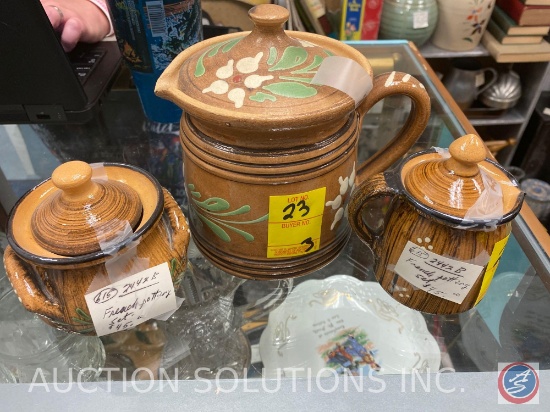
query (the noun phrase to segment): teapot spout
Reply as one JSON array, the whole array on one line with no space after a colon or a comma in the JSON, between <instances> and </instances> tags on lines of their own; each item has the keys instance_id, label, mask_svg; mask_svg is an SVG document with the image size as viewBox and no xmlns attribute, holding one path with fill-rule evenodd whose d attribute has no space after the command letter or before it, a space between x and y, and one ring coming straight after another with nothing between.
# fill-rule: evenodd
<instances>
[{"instance_id":1,"label":"teapot spout","mask_svg":"<svg viewBox=\"0 0 550 412\"><path fill-rule=\"evenodd\" d=\"M183 63L187 57L185 52L179 55L171 62L158 79L155 86L154 93L158 96L174 103L181 108L185 110L184 104L185 94L178 89L179 79L179 72Z\"/></svg>"}]
</instances>

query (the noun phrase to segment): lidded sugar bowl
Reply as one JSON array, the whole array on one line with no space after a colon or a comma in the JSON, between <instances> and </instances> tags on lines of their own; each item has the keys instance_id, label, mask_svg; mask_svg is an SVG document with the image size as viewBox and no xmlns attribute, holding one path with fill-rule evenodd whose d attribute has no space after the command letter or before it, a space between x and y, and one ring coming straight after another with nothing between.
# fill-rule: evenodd
<instances>
[{"instance_id":1,"label":"lidded sugar bowl","mask_svg":"<svg viewBox=\"0 0 550 412\"><path fill-rule=\"evenodd\" d=\"M185 217L168 191L149 173L134 166L115 163L99 163L90 165L80 161L71 161L57 167L51 177L26 193L17 203L10 214L7 234L9 245L4 254L4 262L8 278L22 303L27 309L40 315L48 323L65 331L94 335L95 329L85 297L92 285L105 285L167 262L175 289L179 286L187 261L187 248L190 236Z\"/></svg>"}]
</instances>

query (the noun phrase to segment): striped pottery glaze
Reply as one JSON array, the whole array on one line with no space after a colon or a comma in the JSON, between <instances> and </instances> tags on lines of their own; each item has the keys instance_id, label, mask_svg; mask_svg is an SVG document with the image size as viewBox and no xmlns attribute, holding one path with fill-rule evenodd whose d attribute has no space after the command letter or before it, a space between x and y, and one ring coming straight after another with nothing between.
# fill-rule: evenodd
<instances>
[{"instance_id":1,"label":"striped pottery glaze","mask_svg":"<svg viewBox=\"0 0 550 412\"><path fill-rule=\"evenodd\" d=\"M432 149L409 156L394 173L377 174L359 186L352 197L348 210L350 224L359 237L372 249L376 257L375 276L384 289L396 300L411 308L433 314L455 314L471 309L483 298L491 282L511 231L511 222L519 212L524 196L518 187L518 182L498 164L486 158L487 152L482 140L476 135L466 135L454 141L447 152L441 149ZM372 199L391 197L382 228L372 228L363 217Z\"/></svg>"},{"instance_id":2,"label":"striped pottery glaze","mask_svg":"<svg viewBox=\"0 0 550 412\"><path fill-rule=\"evenodd\" d=\"M7 277L23 306L28 310L39 315L46 323L64 331L95 336L96 329L85 297L92 284L108 285L116 278L133 275L138 272L166 263L175 290L180 286L187 263L187 251L190 235L186 219L170 193L149 173L132 165L113 163L101 163L90 165L80 161L71 161L58 166L51 177L26 193L14 207L9 217L7 236L9 244L4 253L4 261Z\"/></svg>"}]
</instances>

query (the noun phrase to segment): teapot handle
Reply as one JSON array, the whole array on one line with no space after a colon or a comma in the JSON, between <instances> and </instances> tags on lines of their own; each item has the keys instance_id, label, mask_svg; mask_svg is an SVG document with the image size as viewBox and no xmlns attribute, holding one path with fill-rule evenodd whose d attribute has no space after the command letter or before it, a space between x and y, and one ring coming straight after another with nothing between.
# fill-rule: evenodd
<instances>
[{"instance_id":1,"label":"teapot handle","mask_svg":"<svg viewBox=\"0 0 550 412\"><path fill-rule=\"evenodd\" d=\"M358 108L360 119L378 102L388 96L400 94L410 97L412 101L411 110L404 125L394 138L376 153L358 167L356 178L356 186L370 177L385 170L402 157L413 146L424 130L428 123L431 109L429 96L423 84L409 74L394 71L390 73L384 73L375 77L372 90Z\"/></svg>"},{"instance_id":2,"label":"teapot handle","mask_svg":"<svg viewBox=\"0 0 550 412\"><path fill-rule=\"evenodd\" d=\"M348 210L348 220L353 230L359 237L366 244L374 251L376 250L376 241L384 231L383 226L376 230L368 226L365 222L363 213L369 202L378 198L386 197L395 198L399 193L397 190L389 186L383 173L378 173L364 182L358 187L354 191L349 203Z\"/></svg>"},{"instance_id":3,"label":"teapot handle","mask_svg":"<svg viewBox=\"0 0 550 412\"><path fill-rule=\"evenodd\" d=\"M36 284L32 275L28 273L34 269L24 261L18 257L12 248L9 245L4 252L4 261L7 275L14 290L24 307L31 312L37 313L53 320L64 319L64 315L59 305L51 301Z\"/></svg>"},{"instance_id":4,"label":"teapot handle","mask_svg":"<svg viewBox=\"0 0 550 412\"><path fill-rule=\"evenodd\" d=\"M476 98L490 87L496 82L498 77L498 73L495 68L489 67L482 69L483 70L481 71L485 73L489 72L493 75L492 76L490 81L485 83L481 88L476 91Z\"/></svg>"}]
</instances>

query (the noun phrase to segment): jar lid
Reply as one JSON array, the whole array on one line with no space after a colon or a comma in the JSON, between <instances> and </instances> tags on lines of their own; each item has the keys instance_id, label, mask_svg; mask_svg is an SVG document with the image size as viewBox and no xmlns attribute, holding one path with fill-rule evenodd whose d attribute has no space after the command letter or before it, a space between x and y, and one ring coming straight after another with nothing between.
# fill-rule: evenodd
<instances>
[{"instance_id":1,"label":"jar lid","mask_svg":"<svg viewBox=\"0 0 550 412\"><path fill-rule=\"evenodd\" d=\"M405 190L418 202L428 208L452 217L464 219L500 218L516 208L519 212L518 199L521 192L509 174L497 164L486 159L487 151L483 141L477 135L469 134L456 139L449 147L449 156L436 152L432 152L413 157L407 161L401 170L401 178L404 183Z\"/></svg>"},{"instance_id":2,"label":"jar lid","mask_svg":"<svg viewBox=\"0 0 550 412\"><path fill-rule=\"evenodd\" d=\"M176 57L157 82L155 93L178 104L187 113L204 121L215 122L218 128L245 128L262 130L314 127L320 124L329 124L336 119L345 120L345 115L355 110L355 101L347 94L333 87L311 83L319 67L327 57L336 55L349 58L359 64L372 79L372 69L366 57L353 48L329 37L310 33L286 31L282 28L290 15L286 8L271 4L263 4L252 8L248 13L254 24L252 32L241 32L215 37L198 43L185 50Z\"/></svg>"},{"instance_id":3,"label":"jar lid","mask_svg":"<svg viewBox=\"0 0 550 412\"><path fill-rule=\"evenodd\" d=\"M58 191L41 202L34 211L31 218L31 227L34 238L41 247L55 254L66 256L76 256L101 250L101 246L120 238L128 227L133 231L140 222L143 208L137 192L123 182L92 180L92 169L89 164L81 161L71 161L58 166L52 174L51 181Z\"/></svg>"},{"instance_id":4,"label":"jar lid","mask_svg":"<svg viewBox=\"0 0 550 412\"><path fill-rule=\"evenodd\" d=\"M79 229L83 219L94 234L89 233L91 245L94 236L99 247L79 248L78 243L86 241L77 230L75 235L71 230L72 221L65 221L58 217L54 217L63 227L58 229L64 243L71 243L80 250L65 250L66 255L52 252L46 244L42 245L37 240L33 216L38 209L49 203L54 196L59 196L63 190L57 187L51 178L45 180L24 194L13 207L8 220L7 231L7 239L17 256L34 265L45 267L62 269L93 265L117 255L126 248L137 244L150 233L162 216L164 209L164 198L162 186L150 173L133 165L106 162L88 165L84 163L85 169L91 167L92 171L91 183L99 183L101 187L111 187L112 183L124 192L129 189L129 199L124 195L117 195L117 199L126 205L122 207L107 196L96 202L90 198L88 202L90 207L95 213L84 212L79 218L77 213L72 214ZM52 232L42 229L42 233L52 238ZM139 201L134 202L132 192L137 192ZM110 212L109 208L119 210L120 214ZM124 229L124 233L118 233L120 226ZM126 206L130 209L137 209L132 211L124 211ZM139 215L137 225L132 222ZM109 206L100 205L105 200ZM98 249L93 252L86 252L92 249ZM62 243L54 239L53 243Z\"/></svg>"}]
</instances>

